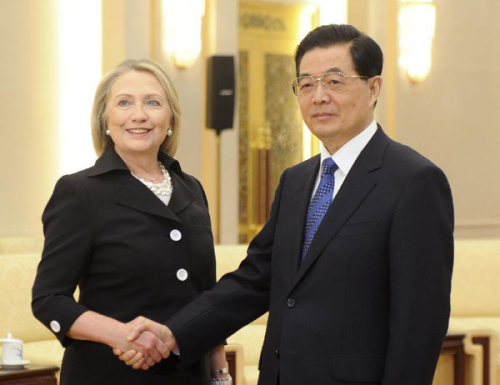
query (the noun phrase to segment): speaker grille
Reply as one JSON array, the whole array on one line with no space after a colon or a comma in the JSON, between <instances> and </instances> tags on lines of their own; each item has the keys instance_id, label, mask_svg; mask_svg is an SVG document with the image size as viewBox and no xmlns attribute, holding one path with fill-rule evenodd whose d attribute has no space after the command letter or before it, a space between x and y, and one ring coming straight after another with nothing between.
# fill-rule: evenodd
<instances>
[{"instance_id":1,"label":"speaker grille","mask_svg":"<svg viewBox=\"0 0 500 385\"><path fill-rule=\"evenodd\" d=\"M207 62L207 98L206 121L206 127L217 130L217 135L223 130L232 128L233 124L235 105L235 65L233 56L210 56Z\"/></svg>"}]
</instances>

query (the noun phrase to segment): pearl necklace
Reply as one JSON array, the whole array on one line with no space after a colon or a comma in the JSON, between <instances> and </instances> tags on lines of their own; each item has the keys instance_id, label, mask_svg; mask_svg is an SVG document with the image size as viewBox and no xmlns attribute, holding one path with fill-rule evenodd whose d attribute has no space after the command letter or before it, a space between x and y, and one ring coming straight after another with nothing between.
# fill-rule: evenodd
<instances>
[{"instance_id":1,"label":"pearl necklace","mask_svg":"<svg viewBox=\"0 0 500 385\"><path fill-rule=\"evenodd\" d=\"M163 175L164 180L160 183L156 184L153 182L149 182L144 179L139 177L132 173L132 175L140 181L147 187L156 195L165 196L172 196L173 187L170 175L162 163L158 162Z\"/></svg>"}]
</instances>

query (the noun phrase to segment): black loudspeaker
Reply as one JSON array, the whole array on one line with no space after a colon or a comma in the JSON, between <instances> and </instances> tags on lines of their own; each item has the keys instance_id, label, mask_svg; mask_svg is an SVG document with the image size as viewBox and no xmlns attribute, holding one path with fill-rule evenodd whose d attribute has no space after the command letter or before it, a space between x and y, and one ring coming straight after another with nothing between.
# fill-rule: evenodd
<instances>
[{"instance_id":1,"label":"black loudspeaker","mask_svg":"<svg viewBox=\"0 0 500 385\"><path fill-rule=\"evenodd\" d=\"M206 126L217 131L218 136L223 129L229 129L233 127L233 122L235 106L235 65L233 56L213 56L208 58L207 69L207 98L206 121Z\"/></svg>"}]
</instances>

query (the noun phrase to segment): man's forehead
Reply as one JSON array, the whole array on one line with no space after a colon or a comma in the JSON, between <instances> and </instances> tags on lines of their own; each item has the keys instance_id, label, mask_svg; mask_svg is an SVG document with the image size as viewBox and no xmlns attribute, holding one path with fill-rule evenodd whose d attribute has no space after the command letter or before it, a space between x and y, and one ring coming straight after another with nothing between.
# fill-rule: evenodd
<instances>
[{"instance_id":1,"label":"man's forehead","mask_svg":"<svg viewBox=\"0 0 500 385\"><path fill-rule=\"evenodd\" d=\"M302 58L299 69L300 76L331 72L342 72L346 73L352 71L353 65L349 47L346 43L341 45L334 45L327 47L318 47L306 52Z\"/></svg>"}]
</instances>

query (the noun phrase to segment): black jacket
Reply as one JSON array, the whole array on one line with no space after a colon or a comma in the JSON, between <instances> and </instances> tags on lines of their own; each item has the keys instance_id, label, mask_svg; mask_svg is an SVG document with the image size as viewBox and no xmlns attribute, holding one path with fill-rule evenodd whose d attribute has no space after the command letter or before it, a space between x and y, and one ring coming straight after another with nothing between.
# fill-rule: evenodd
<instances>
[{"instance_id":1,"label":"black jacket","mask_svg":"<svg viewBox=\"0 0 500 385\"><path fill-rule=\"evenodd\" d=\"M59 180L43 214L45 245L33 289L33 311L36 317L50 329L53 320L61 327L56 336L66 348L61 375L61 384L86 384L208 384L210 379L208 356L203 356L185 371L180 372L173 357L147 371L136 371L128 367L113 355L111 348L97 343L73 340L65 335L76 319L88 309L124 322L130 321L140 314L158 321L164 321L182 307L215 284L215 258L209 213L203 189L196 179L182 172L177 161L165 155L158 156L172 176L173 194L167 207L150 190L134 177L114 150L108 149L97 161L94 167L63 177ZM172 240L171 231L180 231L181 240ZM78 303L72 297L78 284L80 293Z\"/></svg>"}]
</instances>

